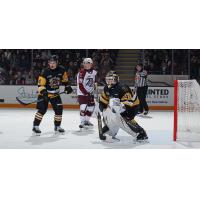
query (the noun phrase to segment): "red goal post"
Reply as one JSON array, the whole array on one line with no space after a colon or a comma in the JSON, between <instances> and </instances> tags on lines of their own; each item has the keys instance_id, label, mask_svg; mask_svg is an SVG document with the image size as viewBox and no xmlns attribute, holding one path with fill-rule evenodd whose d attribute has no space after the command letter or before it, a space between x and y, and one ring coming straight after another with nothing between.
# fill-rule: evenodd
<instances>
[{"instance_id":1,"label":"red goal post","mask_svg":"<svg viewBox=\"0 0 200 200\"><path fill-rule=\"evenodd\" d=\"M178 80L174 80L174 125L173 136L173 140L176 141L177 137L177 125L178 115L177 111L178 105Z\"/></svg>"}]
</instances>

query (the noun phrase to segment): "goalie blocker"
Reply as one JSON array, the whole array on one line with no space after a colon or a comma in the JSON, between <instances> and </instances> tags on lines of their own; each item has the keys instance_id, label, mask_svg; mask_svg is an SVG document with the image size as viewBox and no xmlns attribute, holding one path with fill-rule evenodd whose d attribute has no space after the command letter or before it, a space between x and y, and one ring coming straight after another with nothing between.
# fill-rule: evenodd
<instances>
[{"instance_id":1,"label":"goalie blocker","mask_svg":"<svg viewBox=\"0 0 200 200\"><path fill-rule=\"evenodd\" d=\"M115 72L111 71L106 75L106 85L104 88L99 100L99 109L102 113L104 121L104 126L102 129L103 134L105 135L106 134L110 135L113 139L115 139L119 129L120 128L132 136L138 141L142 141L148 139L147 135L145 131L134 119L138 112L139 105L139 101L136 95L135 94L134 96L132 91L129 87L125 85L121 85L119 82L119 78Z\"/></svg>"}]
</instances>

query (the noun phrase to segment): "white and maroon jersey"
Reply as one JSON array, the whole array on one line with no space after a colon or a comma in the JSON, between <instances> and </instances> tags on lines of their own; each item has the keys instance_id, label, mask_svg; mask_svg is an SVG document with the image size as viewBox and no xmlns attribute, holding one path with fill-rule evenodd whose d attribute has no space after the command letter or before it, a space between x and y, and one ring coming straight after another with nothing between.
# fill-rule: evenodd
<instances>
[{"instance_id":1,"label":"white and maroon jersey","mask_svg":"<svg viewBox=\"0 0 200 200\"><path fill-rule=\"evenodd\" d=\"M83 95L85 96L89 94L93 94L95 86L95 80L97 72L97 71L93 69L91 70L89 70L81 69L77 76L77 95Z\"/></svg>"}]
</instances>

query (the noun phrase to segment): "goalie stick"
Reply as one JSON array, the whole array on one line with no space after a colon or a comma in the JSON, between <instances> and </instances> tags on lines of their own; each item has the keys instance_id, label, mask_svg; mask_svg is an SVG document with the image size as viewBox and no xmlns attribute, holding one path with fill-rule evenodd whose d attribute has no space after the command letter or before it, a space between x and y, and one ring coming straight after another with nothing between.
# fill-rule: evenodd
<instances>
[{"instance_id":1,"label":"goalie stick","mask_svg":"<svg viewBox=\"0 0 200 200\"><path fill-rule=\"evenodd\" d=\"M97 117L98 126L99 138L101 140L106 140L106 136L103 134L102 121L100 112L98 110ZM99 102L99 93L98 86L96 83L96 101Z\"/></svg>"},{"instance_id":2,"label":"goalie stick","mask_svg":"<svg viewBox=\"0 0 200 200\"><path fill-rule=\"evenodd\" d=\"M34 103L38 103L44 101L44 99L35 100L31 102L27 103L22 101L17 97L16 96L16 100L22 105L26 106ZM66 93L64 92L60 92L59 95Z\"/></svg>"}]
</instances>

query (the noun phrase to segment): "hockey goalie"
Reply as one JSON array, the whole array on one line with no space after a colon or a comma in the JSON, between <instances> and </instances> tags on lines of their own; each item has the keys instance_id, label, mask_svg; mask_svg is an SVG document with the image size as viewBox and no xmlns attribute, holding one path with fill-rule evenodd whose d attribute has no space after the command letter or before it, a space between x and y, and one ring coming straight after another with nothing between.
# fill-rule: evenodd
<instances>
[{"instance_id":1,"label":"hockey goalie","mask_svg":"<svg viewBox=\"0 0 200 200\"><path fill-rule=\"evenodd\" d=\"M149 140L145 130L137 123L134 119L138 112L139 102L137 95L133 95L132 90L126 85L121 85L119 82L119 76L113 71L109 71L105 78L106 84L103 90L102 94L100 95L99 102L99 109L102 114L104 126L102 128L102 133L104 140L120 141L116 136L120 128L132 136L135 140L139 142Z\"/></svg>"}]
</instances>

